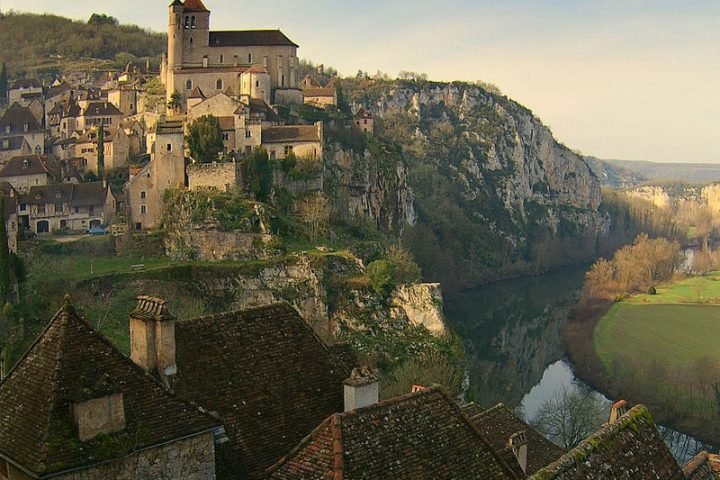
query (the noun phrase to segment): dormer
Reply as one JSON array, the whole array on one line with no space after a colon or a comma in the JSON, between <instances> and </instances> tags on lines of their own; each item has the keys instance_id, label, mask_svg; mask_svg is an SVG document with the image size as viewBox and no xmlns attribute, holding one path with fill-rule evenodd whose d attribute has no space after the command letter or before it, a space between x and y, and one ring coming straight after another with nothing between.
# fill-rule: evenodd
<instances>
[{"instance_id":1,"label":"dormer","mask_svg":"<svg viewBox=\"0 0 720 480\"><path fill-rule=\"evenodd\" d=\"M24 169L28 169L29 167L29 159L25 158L22 161L22 168Z\"/></svg>"},{"instance_id":2,"label":"dormer","mask_svg":"<svg viewBox=\"0 0 720 480\"><path fill-rule=\"evenodd\" d=\"M80 441L84 442L90 440L102 434L109 434L118 432L124 430L126 426L125 420L124 399L122 393L113 393L108 395L79 402L73 403L73 414L76 428Z\"/></svg>"},{"instance_id":3,"label":"dormer","mask_svg":"<svg viewBox=\"0 0 720 480\"><path fill-rule=\"evenodd\" d=\"M29 130L29 124L27 123L25 123L23 127L23 131L26 132Z\"/></svg>"}]
</instances>

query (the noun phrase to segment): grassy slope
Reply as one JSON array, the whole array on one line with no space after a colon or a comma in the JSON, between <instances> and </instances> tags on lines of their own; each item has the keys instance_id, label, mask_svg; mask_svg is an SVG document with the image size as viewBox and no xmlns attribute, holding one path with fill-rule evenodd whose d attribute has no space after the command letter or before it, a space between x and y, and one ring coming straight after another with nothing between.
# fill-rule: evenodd
<instances>
[{"instance_id":1,"label":"grassy slope","mask_svg":"<svg viewBox=\"0 0 720 480\"><path fill-rule=\"evenodd\" d=\"M597 325L593 336L595 349L607 371L611 371L613 360L620 357L630 361L636 360L640 363L653 356L668 366L681 366L690 364L700 357L720 358L720 345L716 340L720 334L720 305L715 305L720 297L720 282L716 273L705 276L686 279L664 287L659 287L657 295L639 295L614 305Z\"/></svg>"}]
</instances>

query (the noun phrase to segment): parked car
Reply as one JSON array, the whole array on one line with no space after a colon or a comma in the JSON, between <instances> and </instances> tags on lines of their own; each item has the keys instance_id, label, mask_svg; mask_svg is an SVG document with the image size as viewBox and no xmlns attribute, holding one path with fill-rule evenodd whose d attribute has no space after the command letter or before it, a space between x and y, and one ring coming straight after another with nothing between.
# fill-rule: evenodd
<instances>
[{"instance_id":1,"label":"parked car","mask_svg":"<svg viewBox=\"0 0 720 480\"><path fill-rule=\"evenodd\" d=\"M87 233L92 236L106 235L109 234L108 230L100 226L93 226L87 230Z\"/></svg>"}]
</instances>

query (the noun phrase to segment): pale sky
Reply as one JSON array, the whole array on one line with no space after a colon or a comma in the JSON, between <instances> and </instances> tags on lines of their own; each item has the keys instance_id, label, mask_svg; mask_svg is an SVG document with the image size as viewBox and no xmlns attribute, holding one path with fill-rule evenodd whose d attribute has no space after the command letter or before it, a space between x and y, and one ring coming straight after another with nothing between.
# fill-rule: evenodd
<instances>
[{"instance_id":1,"label":"pale sky","mask_svg":"<svg viewBox=\"0 0 720 480\"><path fill-rule=\"evenodd\" d=\"M425 72L434 80L482 80L496 84L504 93L528 107L569 147L604 158L681 162L720 162L720 1L664 0L392 0L388 1L302 0L203 0L212 13L211 29L280 28L301 47L298 56L336 67L342 74L353 75L360 69L373 73L379 70L394 76L401 70ZM95 11L115 16L123 22L163 31L167 28L167 0L0 0L0 10L50 12L86 20Z\"/></svg>"}]
</instances>

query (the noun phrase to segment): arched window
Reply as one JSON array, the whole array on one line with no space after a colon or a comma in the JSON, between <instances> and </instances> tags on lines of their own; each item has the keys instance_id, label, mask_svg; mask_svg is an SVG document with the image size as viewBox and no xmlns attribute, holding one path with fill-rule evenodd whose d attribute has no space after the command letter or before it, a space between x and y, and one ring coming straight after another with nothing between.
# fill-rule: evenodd
<instances>
[{"instance_id":1,"label":"arched window","mask_svg":"<svg viewBox=\"0 0 720 480\"><path fill-rule=\"evenodd\" d=\"M189 43L192 44L193 42L193 37L190 37L189 39Z\"/></svg>"},{"instance_id":2,"label":"arched window","mask_svg":"<svg viewBox=\"0 0 720 480\"><path fill-rule=\"evenodd\" d=\"M223 89L223 83L222 79L218 79L216 83L216 89L221 90Z\"/></svg>"},{"instance_id":3,"label":"arched window","mask_svg":"<svg viewBox=\"0 0 720 480\"><path fill-rule=\"evenodd\" d=\"M188 79L186 82L186 90L192 90L192 80Z\"/></svg>"},{"instance_id":4,"label":"arched window","mask_svg":"<svg viewBox=\"0 0 720 480\"><path fill-rule=\"evenodd\" d=\"M185 16L184 22L184 26L186 29L190 27L190 21L189 16Z\"/></svg>"},{"instance_id":5,"label":"arched window","mask_svg":"<svg viewBox=\"0 0 720 480\"><path fill-rule=\"evenodd\" d=\"M191 18L191 28L196 28L196 18L197 17L193 16Z\"/></svg>"},{"instance_id":6,"label":"arched window","mask_svg":"<svg viewBox=\"0 0 720 480\"><path fill-rule=\"evenodd\" d=\"M35 154L39 154L38 155L42 153L41 150L41 148L38 144L35 148Z\"/></svg>"},{"instance_id":7,"label":"arched window","mask_svg":"<svg viewBox=\"0 0 720 480\"><path fill-rule=\"evenodd\" d=\"M219 62L220 64L224 64L224 56L222 53L219 57Z\"/></svg>"}]
</instances>

